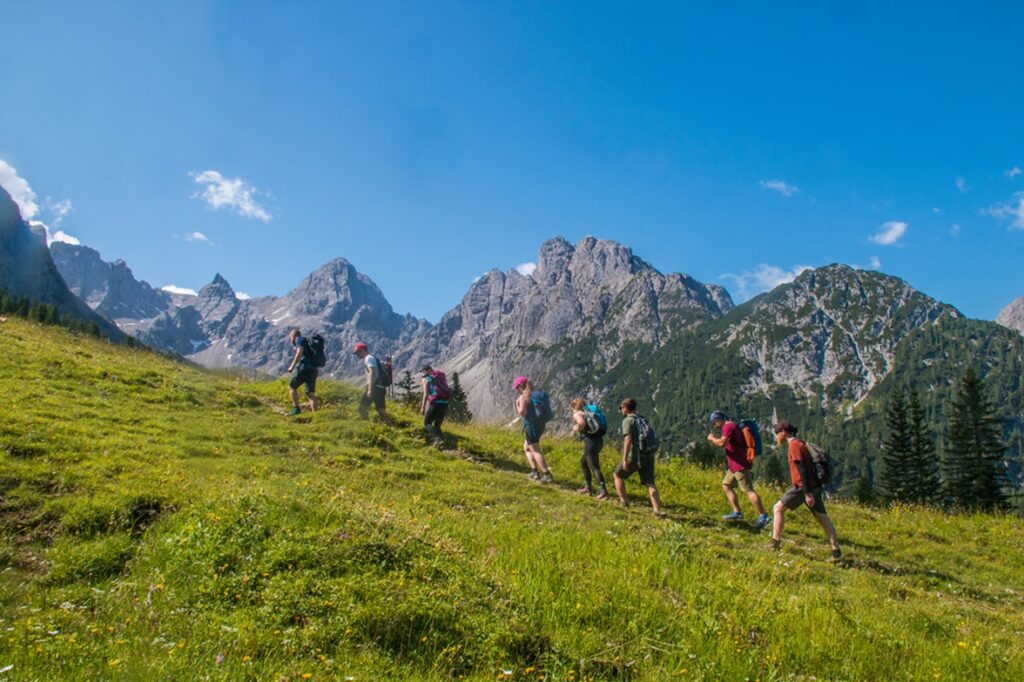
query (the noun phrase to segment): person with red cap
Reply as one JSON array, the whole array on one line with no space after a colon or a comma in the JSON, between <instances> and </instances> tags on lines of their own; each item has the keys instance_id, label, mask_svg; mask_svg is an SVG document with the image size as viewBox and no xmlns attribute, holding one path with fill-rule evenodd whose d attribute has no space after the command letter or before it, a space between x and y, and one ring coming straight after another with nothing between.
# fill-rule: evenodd
<instances>
[{"instance_id":1,"label":"person with red cap","mask_svg":"<svg viewBox=\"0 0 1024 682\"><path fill-rule=\"evenodd\" d=\"M519 392L515 405L518 414L523 418L524 452L531 469L529 477L542 483L553 483L553 477L540 448L540 439L543 434L547 421L551 416L550 404L546 392L539 390L535 391L532 383L526 376L519 376L513 382L513 389Z\"/></svg>"},{"instance_id":2,"label":"person with red cap","mask_svg":"<svg viewBox=\"0 0 1024 682\"><path fill-rule=\"evenodd\" d=\"M369 415L368 409L371 404L375 406L376 411L380 419L390 426L394 426L394 421L385 410L386 387L381 382L381 367L379 361L369 353L367 344L359 342L354 345L353 353L363 362L366 369L367 381L365 390L360 400L359 411L361 418L368 419Z\"/></svg>"}]
</instances>

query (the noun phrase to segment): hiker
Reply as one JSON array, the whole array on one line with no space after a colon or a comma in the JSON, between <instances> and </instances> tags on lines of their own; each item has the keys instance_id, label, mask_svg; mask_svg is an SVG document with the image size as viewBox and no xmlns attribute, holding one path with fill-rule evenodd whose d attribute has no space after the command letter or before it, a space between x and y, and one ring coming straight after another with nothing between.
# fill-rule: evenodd
<instances>
[{"instance_id":1,"label":"hiker","mask_svg":"<svg viewBox=\"0 0 1024 682\"><path fill-rule=\"evenodd\" d=\"M572 412L573 430L583 442L583 454L580 461L584 479L584 486L577 490L578 494L593 495L592 480L596 479L599 491L596 499L604 500L609 498L604 477L600 467L599 454L603 447L607 424L605 416L596 405L587 405L583 398L577 397L570 402L570 408Z\"/></svg>"},{"instance_id":2,"label":"hiker","mask_svg":"<svg viewBox=\"0 0 1024 682\"><path fill-rule=\"evenodd\" d=\"M531 381L526 376L518 376L513 383L513 389L520 393L515 404L517 412L523 419L524 452L531 469L529 477L542 483L553 483L553 477L540 448L540 440L551 414L550 404L546 393L541 390L535 390Z\"/></svg>"},{"instance_id":3,"label":"hiker","mask_svg":"<svg viewBox=\"0 0 1024 682\"><path fill-rule=\"evenodd\" d=\"M428 363L421 369L422 381L422 395L420 411L424 416L424 427L428 438L435 445L444 445L444 440L441 430L441 426L445 418L452 393L447 383L444 372L434 370Z\"/></svg>"},{"instance_id":4,"label":"hiker","mask_svg":"<svg viewBox=\"0 0 1024 682\"><path fill-rule=\"evenodd\" d=\"M832 549L832 562L839 560L842 555L836 531L825 509L823 487L819 480L807 444L797 437L798 428L787 421L781 420L774 425L776 441L780 445L788 443L788 460L792 485L774 506L774 523L769 548L773 550L779 549L786 510L794 510L805 503L825 532Z\"/></svg>"},{"instance_id":5,"label":"hiker","mask_svg":"<svg viewBox=\"0 0 1024 682\"><path fill-rule=\"evenodd\" d=\"M753 444L749 444L740 426L729 420L724 412L715 409L709 417L712 429L719 432L719 437L712 433L708 434L707 439L715 446L724 448L727 466L727 471L721 485L733 511L721 517L727 521L737 521L743 518L735 490L737 486L744 492L758 514L753 528L760 530L770 522L771 518L765 511L760 496L754 489L752 466L754 457Z\"/></svg>"},{"instance_id":6,"label":"hiker","mask_svg":"<svg viewBox=\"0 0 1024 682\"><path fill-rule=\"evenodd\" d=\"M362 361L366 369L366 388L360 400L359 413L362 419L369 419L368 407L373 404L380 419L390 426L394 426L394 422L385 409L385 400L387 385L381 365L377 359L369 353L367 344L359 342L354 345L353 353Z\"/></svg>"},{"instance_id":7,"label":"hiker","mask_svg":"<svg viewBox=\"0 0 1024 682\"><path fill-rule=\"evenodd\" d=\"M629 507L625 489L625 479L630 477L633 473L639 472L641 483L647 487L650 500L655 517L663 517L659 494L655 484L655 453L652 448L641 442L641 432L645 431L653 435L653 431L644 418L636 413L637 402L632 398L625 398L620 405L620 412L623 416L621 431L623 438L623 459L614 471L614 485L622 507Z\"/></svg>"},{"instance_id":8,"label":"hiker","mask_svg":"<svg viewBox=\"0 0 1024 682\"><path fill-rule=\"evenodd\" d=\"M313 351L307 339L301 335L301 331L297 327L289 333L289 342L296 348L287 372L292 375L289 382L289 393L293 406L289 416L297 415L301 412L298 390L299 385L305 385L305 391L309 404L310 411L315 412L319 405L315 392L318 370L313 360Z\"/></svg>"}]
</instances>

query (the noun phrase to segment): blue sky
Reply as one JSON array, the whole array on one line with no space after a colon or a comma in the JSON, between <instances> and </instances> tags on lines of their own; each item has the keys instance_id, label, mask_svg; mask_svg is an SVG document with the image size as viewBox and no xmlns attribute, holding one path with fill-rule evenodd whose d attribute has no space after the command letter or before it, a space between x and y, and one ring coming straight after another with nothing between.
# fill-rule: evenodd
<instances>
[{"instance_id":1,"label":"blue sky","mask_svg":"<svg viewBox=\"0 0 1024 682\"><path fill-rule=\"evenodd\" d=\"M643 3L420 3L260 2L92 3L7 3L0 52L0 180L35 192L38 219L127 264L150 284L200 288L218 272L249 295L282 294L328 259L342 255L377 282L396 309L436 321L483 271L535 261L539 243L558 234L574 241L588 234L622 241L658 268L723 284L740 300L798 270L837 261L888 272L975 317L990 318L1024 290L1024 53L1019 47L1024 5L1008 2L956 8L927 3Z\"/></svg>"}]
</instances>

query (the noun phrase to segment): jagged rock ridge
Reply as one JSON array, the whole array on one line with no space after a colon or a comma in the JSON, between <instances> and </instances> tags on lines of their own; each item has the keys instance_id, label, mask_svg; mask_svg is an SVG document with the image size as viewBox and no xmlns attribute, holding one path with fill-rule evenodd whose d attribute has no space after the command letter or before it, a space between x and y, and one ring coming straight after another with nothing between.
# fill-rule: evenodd
<instances>
[{"instance_id":1,"label":"jagged rock ridge","mask_svg":"<svg viewBox=\"0 0 1024 682\"><path fill-rule=\"evenodd\" d=\"M1004 308L1000 312L995 321L1004 326L1024 334L1024 296L1021 296L1010 303Z\"/></svg>"}]
</instances>

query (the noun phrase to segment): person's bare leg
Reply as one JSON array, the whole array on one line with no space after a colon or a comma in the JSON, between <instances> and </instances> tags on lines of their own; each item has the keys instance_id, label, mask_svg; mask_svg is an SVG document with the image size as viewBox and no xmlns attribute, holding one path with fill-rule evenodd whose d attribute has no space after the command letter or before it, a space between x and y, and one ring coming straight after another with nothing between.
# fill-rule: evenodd
<instances>
[{"instance_id":1,"label":"person's bare leg","mask_svg":"<svg viewBox=\"0 0 1024 682\"><path fill-rule=\"evenodd\" d=\"M781 501L775 504L773 510L774 517L773 524L772 539L776 541L780 541L784 523L784 519L785 507Z\"/></svg>"},{"instance_id":2,"label":"person's bare leg","mask_svg":"<svg viewBox=\"0 0 1024 682\"><path fill-rule=\"evenodd\" d=\"M528 446L533 454L533 460L536 464L540 472L548 472L549 469L545 459L537 443L532 445Z\"/></svg>"},{"instance_id":3,"label":"person's bare leg","mask_svg":"<svg viewBox=\"0 0 1024 682\"><path fill-rule=\"evenodd\" d=\"M308 393L307 396L309 404L310 409L312 412L316 412L319 406L319 402L317 398L315 393Z\"/></svg>"},{"instance_id":4,"label":"person's bare leg","mask_svg":"<svg viewBox=\"0 0 1024 682\"><path fill-rule=\"evenodd\" d=\"M840 548L836 531L830 519L827 514L821 514L815 513L815 517L825 532L830 543L832 550L839 550Z\"/></svg>"},{"instance_id":5,"label":"person's bare leg","mask_svg":"<svg viewBox=\"0 0 1024 682\"><path fill-rule=\"evenodd\" d=\"M732 508L734 513L741 513L741 512L735 492L731 486L724 484L722 486L728 501Z\"/></svg>"},{"instance_id":6,"label":"person's bare leg","mask_svg":"<svg viewBox=\"0 0 1024 682\"><path fill-rule=\"evenodd\" d=\"M760 497L756 491L751 490L747 492L748 499L754 507L758 514L760 516L765 514L763 504Z\"/></svg>"},{"instance_id":7,"label":"person's bare leg","mask_svg":"<svg viewBox=\"0 0 1024 682\"><path fill-rule=\"evenodd\" d=\"M657 489L654 485L648 486L648 490L653 512L656 515L661 515L661 506L659 493Z\"/></svg>"},{"instance_id":8,"label":"person's bare leg","mask_svg":"<svg viewBox=\"0 0 1024 682\"><path fill-rule=\"evenodd\" d=\"M621 504L624 506L628 505L624 480L618 476L614 476L614 482L615 490L619 498Z\"/></svg>"},{"instance_id":9,"label":"person's bare leg","mask_svg":"<svg viewBox=\"0 0 1024 682\"><path fill-rule=\"evenodd\" d=\"M300 407L299 397L297 389L289 387L289 395L292 402L294 408L299 409Z\"/></svg>"}]
</instances>

